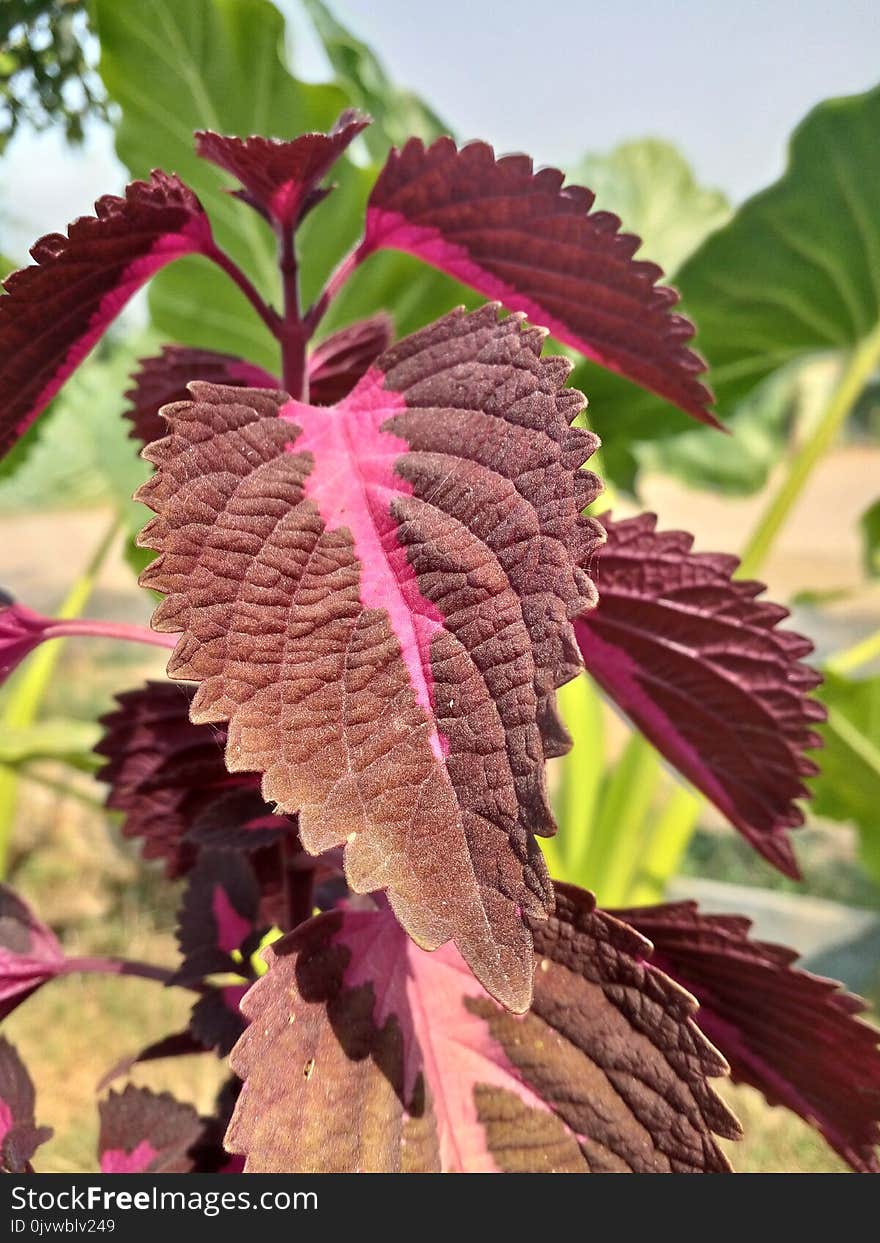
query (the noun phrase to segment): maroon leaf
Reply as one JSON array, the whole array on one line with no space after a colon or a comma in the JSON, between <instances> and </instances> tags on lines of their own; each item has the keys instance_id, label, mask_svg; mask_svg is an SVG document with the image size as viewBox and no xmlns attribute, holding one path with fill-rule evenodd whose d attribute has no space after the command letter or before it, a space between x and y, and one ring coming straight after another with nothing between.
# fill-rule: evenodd
<instances>
[{"instance_id":1,"label":"maroon leaf","mask_svg":"<svg viewBox=\"0 0 880 1243\"><path fill-rule=\"evenodd\" d=\"M266 929L258 926L260 893L254 873L245 856L238 853L203 850L189 876L179 916L177 936L183 961L174 978L175 983L186 984L198 983L209 975L233 972L243 975L250 967L242 967L242 957L246 960L255 952Z\"/></svg>"},{"instance_id":2,"label":"maroon leaf","mask_svg":"<svg viewBox=\"0 0 880 1243\"><path fill-rule=\"evenodd\" d=\"M452 140L443 136L426 149L419 139L410 139L401 151L393 150L372 191L368 205L366 233L357 258L387 247L409 252L550 330L558 339L674 403L706 423L718 425L707 409L713 397L700 378L706 364L687 346L694 332L691 322L670 310L678 300L674 290L655 284L663 272L654 264L632 259L641 240L619 232L620 220L609 212L591 211L594 195L581 186L563 186L563 173L548 167L534 173L531 159L519 154L496 159L492 148L478 141L458 150Z\"/></svg>"},{"instance_id":3,"label":"maroon leaf","mask_svg":"<svg viewBox=\"0 0 880 1243\"><path fill-rule=\"evenodd\" d=\"M652 960L696 996L700 1004L698 1024L729 1061L733 1080L757 1087L771 1104L786 1106L817 1128L836 1152L858 1172L880 1172L876 1147L880 1142L880 1053L877 1030L855 1017L865 1006L861 1000L843 991L839 984L794 968L796 953L781 946L752 940L748 936L750 921L740 916L702 914L693 902L625 910L617 914L652 940L656 950Z\"/></svg>"},{"instance_id":4,"label":"maroon leaf","mask_svg":"<svg viewBox=\"0 0 880 1243\"><path fill-rule=\"evenodd\" d=\"M190 1030L186 1029L166 1036L119 1060L102 1076L95 1089L100 1093L117 1079L131 1071L134 1066L157 1060L208 1052L210 1047L199 1041Z\"/></svg>"},{"instance_id":5,"label":"maroon leaf","mask_svg":"<svg viewBox=\"0 0 880 1243\"><path fill-rule=\"evenodd\" d=\"M431 949L452 938L491 993L516 1010L526 1009L531 992L531 936L523 917L545 915L553 894L534 836L555 831L545 792L544 756L564 751L569 741L555 715L555 690L580 668L569 619L591 603L594 591L584 569L602 534L580 511L598 491L596 477L578 469L596 445L594 436L569 426L583 399L563 386L570 367L563 359L540 359L541 332L486 306L470 316L458 311L391 348L336 407L312 407L275 392L193 385L194 400L166 410L171 435L146 451L160 469L138 494L157 513L140 542L161 552L140 581L168 596L153 616L156 630L184 633L168 666L171 676L201 682L190 711L194 723L229 722L226 762L230 771L261 771L264 797L285 813L299 812L300 838L312 854L344 844L348 882L358 892L387 888L398 916L420 944Z\"/></svg>"},{"instance_id":6,"label":"maroon leaf","mask_svg":"<svg viewBox=\"0 0 880 1243\"><path fill-rule=\"evenodd\" d=\"M295 819L273 813L261 797L258 783L251 786L234 786L226 789L201 809L193 818L183 840L214 850L263 851L291 833L295 827Z\"/></svg>"},{"instance_id":7,"label":"maroon leaf","mask_svg":"<svg viewBox=\"0 0 880 1243\"><path fill-rule=\"evenodd\" d=\"M0 684L4 681L25 658L32 651L44 641L46 629L52 624L50 620L17 603L4 591L0 588Z\"/></svg>"},{"instance_id":8,"label":"maroon leaf","mask_svg":"<svg viewBox=\"0 0 880 1243\"><path fill-rule=\"evenodd\" d=\"M228 1149L245 1154L251 1172L403 1171L608 1172L720 1171L729 1168L712 1135L737 1136L738 1126L706 1081L727 1068L693 1023L695 1006L690 995L644 962L651 945L622 923L595 910L591 895L559 885L555 916L534 925L536 966L533 1004L525 1016L511 1015L486 995L451 944L429 955L406 939L388 909L334 911L311 921L268 950L269 972L250 990L243 1007L251 1022L233 1053L232 1067L246 1081L226 1141Z\"/></svg>"},{"instance_id":9,"label":"maroon leaf","mask_svg":"<svg viewBox=\"0 0 880 1243\"><path fill-rule=\"evenodd\" d=\"M382 352L390 346L393 338L393 326L389 316L381 314L346 327L331 335L318 345L309 357L309 386L310 402L315 405L331 405L343 400Z\"/></svg>"},{"instance_id":10,"label":"maroon leaf","mask_svg":"<svg viewBox=\"0 0 880 1243\"><path fill-rule=\"evenodd\" d=\"M64 952L51 930L42 923L19 897L5 885L0 885L0 1019L4 1019L20 1004L43 984L64 971L66 963Z\"/></svg>"},{"instance_id":11,"label":"maroon leaf","mask_svg":"<svg viewBox=\"0 0 880 1243\"><path fill-rule=\"evenodd\" d=\"M192 1106L178 1101L168 1093L159 1094L129 1085L120 1093L111 1092L99 1105L100 1127L98 1146L101 1172L111 1174L156 1173L186 1173L192 1171L193 1163L189 1150L200 1140L204 1125Z\"/></svg>"},{"instance_id":12,"label":"maroon leaf","mask_svg":"<svg viewBox=\"0 0 880 1243\"><path fill-rule=\"evenodd\" d=\"M287 142L258 136L244 138L222 136L209 131L196 132L196 145L198 154L231 173L242 185L235 195L251 205L270 221L283 228L294 227L310 208L328 192L318 188L318 184L353 140L369 123L369 118L351 109L342 112L330 133L307 133Z\"/></svg>"},{"instance_id":13,"label":"maroon leaf","mask_svg":"<svg viewBox=\"0 0 880 1243\"><path fill-rule=\"evenodd\" d=\"M125 814L123 834L144 839L143 857L164 859L169 876L179 876L193 866L205 828L213 829L227 846L253 832L253 849L262 847L294 827L290 819L276 816L259 796L259 778L252 774L229 775L224 762L225 729L191 724L188 714L195 688L167 682L149 682L145 687L117 696L118 708L101 719L106 731L95 750L109 760L97 775L110 786L108 806Z\"/></svg>"},{"instance_id":14,"label":"maroon leaf","mask_svg":"<svg viewBox=\"0 0 880 1243\"><path fill-rule=\"evenodd\" d=\"M35 1125L35 1093L32 1081L14 1046L0 1036L0 1172L14 1174L31 1173L31 1160L37 1148L51 1138L53 1131L49 1128Z\"/></svg>"},{"instance_id":15,"label":"maroon leaf","mask_svg":"<svg viewBox=\"0 0 880 1243\"><path fill-rule=\"evenodd\" d=\"M265 387L274 385L276 380L261 368L230 355L208 350L179 346L165 346L159 355L140 360L139 369L132 377L133 387L125 394L131 403L124 415L132 423L131 436L145 444L161 438L167 433L167 426L158 413L162 406L188 398L187 384L194 379L237 386Z\"/></svg>"},{"instance_id":16,"label":"maroon leaf","mask_svg":"<svg viewBox=\"0 0 880 1243\"><path fill-rule=\"evenodd\" d=\"M124 414L132 424L131 436L146 445L167 435L167 425L159 413L161 407L189 398L189 382L198 381L244 387L277 387L278 381L262 369L239 358L214 351L180 346L166 346L159 355L140 360L139 369L132 377L133 386L126 394L131 404ZM382 351L390 345L392 337L391 319L384 314L350 325L326 338L309 356L310 401L317 406L333 404L345 397Z\"/></svg>"},{"instance_id":17,"label":"maroon leaf","mask_svg":"<svg viewBox=\"0 0 880 1243\"><path fill-rule=\"evenodd\" d=\"M777 626L788 614L784 608L760 599L762 584L732 578L738 564L736 557L692 552L692 536L678 531L658 533L654 514L621 521L602 516L609 536L598 563L599 607L577 620L576 632L586 668L659 751L720 809L766 859L794 878L799 873L786 830L801 825L804 816L793 800L809 796L802 779L818 770L802 752L822 745L812 726L826 715L820 704L806 697L822 677L800 661L813 649L809 640Z\"/></svg>"},{"instance_id":18,"label":"maroon leaf","mask_svg":"<svg viewBox=\"0 0 880 1243\"><path fill-rule=\"evenodd\" d=\"M210 253L213 245L208 220L196 196L176 177L155 170L147 182L136 181L127 187L124 197L106 196L96 202L96 216L77 219L66 234L49 234L30 250L36 264L12 274L3 282L8 295L0 299L0 455L5 455L101 336L131 296L157 271L176 258L193 253Z\"/></svg>"},{"instance_id":19,"label":"maroon leaf","mask_svg":"<svg viewBox=\"0 0 880 1243\"><path fill-rule=\"evenodd\" d=\"M198 1042L208 1049L215 1050L220 1057L227 1057L247 1025L240 1009L240 1004L248 988L247 984L230 984L225 986L207 989L192 1008L189 1030Z\"/></svg>"}]
</instances>

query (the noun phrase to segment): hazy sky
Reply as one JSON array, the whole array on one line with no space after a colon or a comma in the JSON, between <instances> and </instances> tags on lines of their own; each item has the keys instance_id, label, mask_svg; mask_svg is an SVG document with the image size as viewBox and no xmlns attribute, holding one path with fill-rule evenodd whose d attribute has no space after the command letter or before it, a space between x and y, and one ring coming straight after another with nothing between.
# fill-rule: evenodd
<instances>
[{"instance_id":1,"label":"hazy sky","mask_svg":"<svg viewBox=\"0 0 880 1243\"><path fill-rule=\"evenodd\" d=\"M787 135L804 113L822 98L866 89L880 80L880 0L620 0L598 4L597 0L439 0L330 0L341 19L376 48L396 81L417 88L461 137L486 137L500 150L526 149L541 162L571 162L586 151L603 151L624 139L652 134L675 139L694 166L700 179L741 200L781 172ZM107 135L95 134L82 152L67 153L54 136L16 140L4 161L0 205L4 218L0 248L18 257L32 238L89 209L96 194L122 184ZM322 53L305 32L297 40L297 62L308 78L325 77ZM280 7L295 15L298 0L281 0Z\"/></svg>"}]
</instances>

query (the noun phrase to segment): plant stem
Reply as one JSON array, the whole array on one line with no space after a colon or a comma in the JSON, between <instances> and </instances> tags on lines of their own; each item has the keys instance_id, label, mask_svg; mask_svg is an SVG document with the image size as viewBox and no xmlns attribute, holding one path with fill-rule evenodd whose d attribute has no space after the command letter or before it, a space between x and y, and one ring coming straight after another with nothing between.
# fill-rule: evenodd
<instances>
[{"instance_id":1,"label":"plant stem","mask_svg":"<svg viewBox=\"0 0 880 1243\"><path fill-rule=\"evenodd\" d=\"M137 977L151 980L167 985L175 973L170 969L139 961L113 957L91 956L66 958L63 974L85 973L92 974L108 974Z\"/></svg>"},{"instance_id":2,"label":"plant stem","mask_svg":"<svg viewBox=\"0 0 880 1243\"><path fill-rule=\"evenodd\" d=\"M281 845L282 864L284 871L284 889L286 901L288 927L285 931L292 930L311 917L314 905L314 889L315 867L296 867L296 858L304 852L298 842L292 843L286 840Z\"/></svg>"},{"instance_id":3,"label":"plant stem","mask_svg":"<svg viewBox=\"0 0 880 1243\"><path fill-rule=\"evenodd\" d=\"M880 322L876 327L852 352L841 377L816 427L790 461L781 485L762 515L744 551L739 576L752 577L762 566L776 537L815 467L828 451L880 360Z\"/></svg>"},{"instance_id":4,"label":"plant stem","mask_svg":"<svg viewBox=\"0 0 880 1243\"><path fill-rule=\"evenodd\" d=\"M282 372L284 386L294 399L308 402L308 377L306 363L306 346L310 335L300 316L298 273L293 228L280 226L278 232L279 267L281 272L284 302L284 314L279 336L282 352Z\"/></svg>"},{"instance_id":5,"label":"plant stem","mask_svg":"<svg viewBox=\"0 0 880 1243\"><path fill-rule=\"evenodd\" d=\"M96 619L76 619L66 620L59 617L45 632L45 640L73 637L89 637L113 639L137 642L144 644L169 648L174 648L179 640L179 635L162 633L140 625L108 622Z\"/></svg>"},{"instance_id":6,"label":"plant stem","mask_svg":"<svg viewBox=\"0 0 880 1243\"><path fill-rule=\"evenodd\" d=\"M312 336L331 303L366 256L359 243L342 260L331 275L322 293L305 315L304 320L308 333L308 337Z\"/></svg>"},{"instance_id":7,"label":"plant stem","mask_svg":"<svg viewBox=\"0 0 880 1243\"><path fill-rule=\"evenodd\" d=\"M23 729L33 724L37 717L61 652L61 645L47 646L33 654L27 665L10 681L10 691L0 722L0 729ZM88 602L104 563L122 529L122 520L115 515L82 574L69 591L58 612L60 622L78 617ZM16 811L18 778L15 772L5 769L0 771L0 877L5 876L11 834Z\"/></svg>"},{"instance_id":8,"label":"plant stem","mask_svg":"<svg viewBox=\"0 0 880 1243\"><path fill-rule=\"evenodd\" d=\"M250 303L271 333L278 339L281 327L281 319L276 310L267 304L243 271L225 251L212 242L210 248L201 252L204 256L212 261L234 282Z\"/></svg>"},{"instance_id":9,"label":"plant stem","mask_svg":"<svg viewBox=\"0 0 880 1243\"><path fill-rule=\"evenodd\" d=\"M826 668L833 673L844 675L849 673L858 668L880 658L880 628L850 647L831 657L826 663Z\"/></svg>"}]
</instances>

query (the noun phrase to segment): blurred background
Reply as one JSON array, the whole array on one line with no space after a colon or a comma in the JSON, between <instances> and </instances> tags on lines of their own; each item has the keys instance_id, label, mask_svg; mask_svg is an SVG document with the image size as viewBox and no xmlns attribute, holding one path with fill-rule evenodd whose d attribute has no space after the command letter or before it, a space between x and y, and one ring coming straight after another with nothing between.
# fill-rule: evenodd
<instances>
[{"instance_id":1,"label":"blurred background","mask_svg":"<svg viewBox=\"0 0 880 1243\"><path fill-rule=\"evenodd\" d=\"M180 172L201 194L233 254L259 273L265 238L246 235L216 176L191 155L193 128L295 137L311 84L329 84L326 105L348 102L371 111L377 123L339 176L337 229L327 241L306 230L305 284L319 280L350 241L357 213L386 150L412 133L488 139L499 151L524 150L592 188L679 286L733 437L723 440L618 379L579 361L572 381L590 397L590 421L603 437L601 469L616 513L657 510L661 527L694 531L698 549L738 552L813 642L828 676L825 772L797 846L804 884L781 879L694 793L682 787L586 684L563 692L577 746L552 774L562 832L550 849L554 874L594 887L607 905L689 895L711 909L749 913L762 937L796 946L809 965L877 1001L880 979L880 365L862 347L880 333L880 10L869 0L747 2L587 3L457 0L427 7L396 0L283 0L2 0L0 12L0 255L4 273L26 262L28 246L155 166ZM133 535L146 516L127 499L144 474L122 418L126 380L137 358L172 340L238 351L266 363L267 340L241 326L240 307L189 259L167 271L134 303L0 475L1 581L32 608L147 622L153 602L135 586ZM17 672L0 695L0 853L5 873L72 947L163 960L173 949L174 898L105 810L91 750L114 694L162 672L165 658L106 643L50 643ZM94 1166L94 1083L114 1061L186 1019L176 997L137 983L70 978L43 991L8 1022L8 1034L24 1049L39 1042L37 1090L57 1128L46 1158L57 1171ZM327 329L385 304L403 334L470 295L401 256L378 256L376 271L335 308ZM735 1156L738 1169L842 1169L806 1127L745 1089L729 1090L749 1136ZM206 1103L217 1082L208 1058L138 1070L135 1079ZM780 190L748 200L781 177ZM861 95L843 107L822 102Z\"/></svg>"}]
</instances>

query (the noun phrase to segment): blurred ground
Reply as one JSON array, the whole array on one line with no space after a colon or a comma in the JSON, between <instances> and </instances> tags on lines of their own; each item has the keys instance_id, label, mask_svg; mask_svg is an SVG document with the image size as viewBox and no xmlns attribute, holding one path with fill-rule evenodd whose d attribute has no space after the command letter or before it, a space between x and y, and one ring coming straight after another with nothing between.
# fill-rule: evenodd
<instances>
[{"instance_id":1,"label":"blurred ground","mask_svg":"<svg viewBox=\"0 0 880 1243\"><path fill-rule=\"evenodd\" d=\"M174 894L138 857L98 808L21 781L11 878L77 951L112 952L172 963ZM41 1169L63 1171L94 1169L96 1132L95 1084L119 1058L185 1023L187 1000L146 981L93 979L65 980L46 987L4 1024L4 1033L19 1046L37 1081L39 1120L55 1125L56 1136L44 1152ZM818 469L773 553L765 574L775 598L786 599L801 591L851 591L821 610L799 609L796 624L816 639L823 654L850 643L880 625L880 585L855 592L861 581L857 518L878 494L880 451L851 446L836 452ZM29 606L51 612L88 559L109 523L106 512L76 511L0 517L1 582ZM114 693L162 672L166 656L161 650L74 640L66 645L46 706L47 714L88 718L110 706ZM746 1126L747 1141L729 1148L738 1170L832 1171L844 1168L810 1130L783 1111L768 1108L756 1093L726 1085L723 1089ZM734 550L741 545L761 510L761 497L742 501L688 492L665 479L648 478L644 491L646 506L658 510L663 528L685 527L696 532L698 548ZM877 908L880 899L857 870L852 834L819 828L804 835L804 858L808 887L819 896ZM749 884L775 884L773 875L733 834L710 821L696 840L685 870ZM197 1056L136 1070L134 1081L171 1090L207 1109L223 1073L214 1058ZM120 556L113 556L87 611L93 616L147 622L152 602L134 587L131 571ZM84 799L100 798L101 790L85 775L76 780Z\"/></svg>"}]
</instances>

